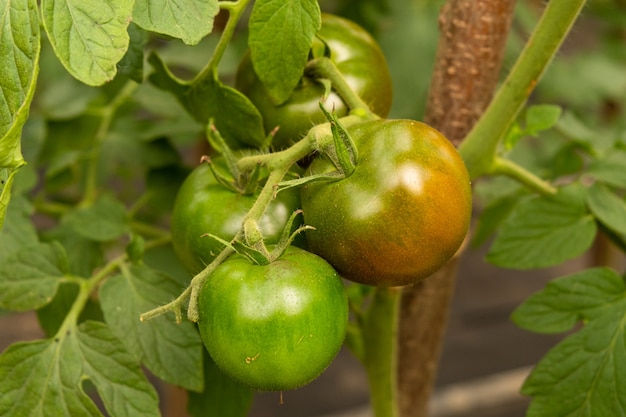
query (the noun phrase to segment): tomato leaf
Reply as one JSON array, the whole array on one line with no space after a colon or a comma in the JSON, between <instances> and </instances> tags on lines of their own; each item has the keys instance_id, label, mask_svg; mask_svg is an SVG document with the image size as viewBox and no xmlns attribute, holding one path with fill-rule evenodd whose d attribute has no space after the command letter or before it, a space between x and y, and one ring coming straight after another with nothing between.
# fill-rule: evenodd
<instances>
[{"instance_id":1,"label":"tomato leaf","mask_svg":"<svg viewBox=\"0 0 626 417\"><path fill-rule=\"evenodd\" d=\"M0 49L2 53L2 71L0 71L0 228L2 228L6 212L11 196L11 189L17 172L24 162L20 147L20 140L22 129L28 117L30 104L34 94L39 67L40 45L40 34L37 4L35 0L17 0L6 3L0 12L0 20L3 24L0 28Z\"/></svg>"},{"instance_id":2,"label":"tomato leaf","mask_svg":"<svg viewBox=\"0 0 626 417\"><path fill-rule=\"evenodd\" d=\"M594 159L589 165L587 172L590 176L599 181L609 185L621 188L626 188L626 152L613 150L613 151L598 159Z\"/></svg>"},{"instance_id":3,"label":"tomato leaf","mask_svg":"<svg viewBox=\"0 0 626 417\"><path fill-rule=\"evenodd\" d=\"M204 390L198 393L194 392L189 392L188 412L193 417L219 416L238 417L247 417L254 395L253 391L235 382L229 377L223 374L217 367L204 348Z\"/></svg>"},{"instance_id":4,"label":"tomato leaf","mask_svg":"<svg viewBox=\"0 0 626 417\"><path fill-rule=\"evenodd\" d=\"M476 247L486 242L508 217L519 202L522 197L518 191L513 193L505 195L489 202L483 209L480 214L471 242L472 246Z\"/></svg>"},{"instance_id":5,"label":"tomato leaf","mask_svg":"<svg viewBox=\"0 0 626 417\"><path fill-rule=\"evenodd\" d=\"M513 312L512 319L518 326L539 333L558 333L568 331L578 322L582 320L591 320L605 313L608 309L612 309L616 304L624 301L626 288L623 280L614 270L607 268L593 268L577 273L556 279L548 283L543 290L531 296Z\"/></svg>"},{"instance_id":6,"label":"tomato leaf","mask_svg":"<svg viewBox=\"0 0 626 417\"><path fill-rule=\"evenodd\" d=\"M152 83L159 88L172 93L192 116L203 125L207 125L210 118L214 119L215 125L231 147L240 148L243 144L258 146L265 142L265 135L261 115L248 98L235 89L225 85L216 78L214 73L191 82L182 80L174 76L157 54L153 53L148 59L155 71L149 78Z\"/></svg>"},{"instance_id":7,"label":"tomato leaf","mask_svg":"<svg viewBox=\"0 0 626 417\"><path fill-rule=\"evenodd\" d=\"M67 214L63 220L66 225L74 229L77 233L86 238L97 241L109 241L117 238L128 231L128 221L125 208L122 203L108 196L103 196L96 201L92 206L80 208Z\"/></svg>"},{"instance_id":8,"label":"tomato leaf","mask_svg":"<svg viewBox=\"0 0 626 417\"><path fill-rule=\"evenodd\" d=\"M133 12L133 21L143 29L181 39L186 45L197 45L203 37L211 33L213 26L213 20L219 11L218 0L136 0Z\"/></svg>"},{"instance_id":9,"label":"tomato leaf","mask_svg":"<svg viewBox=\"0 0 626 417\"><path fill-rule=\"evenodd\" d=\"M158 398L153 386L149 383L135 359L128 353L121 342L103 322L85 322L74 331L53 339L16 343L7 348L0 357L0 415L8 417L19 417L27 415L32 417L55 416L102 416L96 405L82 389L85 378L94 383L108 413L116 417L159 416Z\"/></svg>"},{"instance_id":10,"label":"tomato leaf","mask_svg":"<svg viewBox=\"0 0 626 417\"><path fill-rule=\"evenodd\" d=\"M547 130L555 126L559 119L562 111L560 107L556 105L536 105L528 107L525 118L525 133L529 135L536 136L539 132Z\"/></svg>"},{"instance_id":11,"label":"tomato leaf","mask_svg":"<svg viewBox=\"0 0 626 417\"><path fill-rule=\"evenodd\" d=\"M57 56L69 73L82 82L88 85L97 86L113 79L117 71L116 65L124 56L129 44L129 36L126 28L130 24L133 1L129 0L111 0L107 2L86 2L78 0L41 0L41 7L44 28Z\"/></svg>"},{"instance_id":12,"label":"tomato leaf","mask_svg":"<svg viewBox=\"0 0 626 417\"><path fill-rule=\"evenodd\" d=\"M129 48L123 58L117 65L118 70L120 74L128 75L129 78L139 83L143 82L144 66L144 48L149 38L148 34L135 23L131 23L128 27L128 31L130 38Z\"/></svg>"},{"instance_id":13,"label":"tomato leaf","mask_svg":"<svg viewBox=\"0 0 626 417\"><path fill-rule=\"evenodd\" d=\"M254 5L250 18L249 27L249 43L252 62L256 72L276 104L284 103L289 97L301 78L315 34L321 26L321 12L317 1L311 0L302 0L286 2L282 0L257 0Z\"/></svg>"},{"instance_id":14,"label":"tomato leaf","mask_svg":"<svg viewBox=\"0 0 626 417\"><path fill-rule=\"evenodd\" d=\"M588 416L612 416L623 415L626 411L626 402L622 394L626 389L626 379L622 377L626 371L626 287L623 279L613 270L606 268L595 268L554 280L544 290L534 295L518 308L513 315L515 322L534 331L547 332L559 332L568 330L578 321L585 321L585 326L575 334L568 337L549 352L537 365L523 386L522 393L533 397L527 415L531 417L549 416L554 417L563 417L575 415Z\"/></svg>"},{"instance_id":15,"label":"tomato leaf","mask_svg":"<svg viewBox=\"0 0 626 417\"><path fill-rule=\"evenodd\" d=\"M597 229L594 219L587 211L585 203L585 189L575 184L561 189L556 196L541 196L521 203L504 223L487 256L487 260L500 267L519 269L541 268L557 264L580 255L590 246L595 236Z\"/></svg>"},{"instance_id":16,"label":"tomato leaf","mask_svg":"<svg viewBox=\"0 0 626 417\"><path fill-rule=\"evenodd\" d=\"M589 189L587 195L587 203L591 211L602 224L614 232L619 234L626 235L626 202L620 198L605 186L595 183Z\"/></svg>"},{"instance_id":17,"label":"tomato leaf","mask_svg":"<svg viewBox=\"0 0 626 417\"><path fill-rule=\"evenodd\" d=\"M180 285L171 277L141 264L134 264L120 274L108 279L103 285L100 291L101 304L106 321L136 359L141 361L153 374L165 381L195 391L200 391L203 387L202 372L198 365L202 359L202 344L197 331L191 322L185 321L177 323L170 317L158 317L142 323L139 319L140 314L172 300L182 291Z\"/></svg>"},{"instance_id":18,"label":"tomato leaf","mask_svg":"<svg viewBox=\"0 0 626 417\"><path fill-rule=\"evenodd\" d=\"M32 206L25 197L17 195L12 198L6 213L6 221L3 227L0 227L0 262L21 248L30 245L36 245L39 241L36 230L29 217L32 212Z\"/></svg>"},{"instance_id":19,"label":"tomato leaf","mask_svg":"<svg viewBox=\"0 0 626 417\"><path fill-rule=\"evenodd\" d=\"M17 311L25 311L39 308L49 303L55 295L61 281L68 269L65 252L59 244L38 243L34 245L26 246L3 259L0 263L0 307Z\"/></svg>"}]
</instances>

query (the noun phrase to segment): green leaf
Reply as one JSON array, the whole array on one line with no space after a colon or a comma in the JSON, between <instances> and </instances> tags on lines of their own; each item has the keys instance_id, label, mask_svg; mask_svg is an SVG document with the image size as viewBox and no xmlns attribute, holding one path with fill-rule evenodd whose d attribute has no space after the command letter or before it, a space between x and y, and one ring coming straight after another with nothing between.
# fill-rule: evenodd
<instances>
[{"instance_id":1,"label":"green leaf","mask_svg":"<svg viewBox=\"0 0 626 417\"><path fill-rule=\"evenodd\" d=\"M64 224L74 229L77 233L86 238L97 241L109 241L119 237L128 231L128 221L125 208L123 204L111 197L105 195L97 200L92 206L80 208L67 214L63 219Z\"/></svg>"},{"instance_id":2,"label":"green leaf","mask_svg":"<svg viewBox=\"0 0 626 417\"><path fill-rule=\"evenodd\" d=\"M161 59L154 52L148 59L155 71L150 77L150 81L159 88L171 92L195 119L203 125L208 124L209 119L213 119L218 130L233 148L239 148L244 144L254 146L261 146L265 140L265 135L261 115L248 98L237 90L221 83L213 73L192 82L182 81L172 74Z\"/></svg>"},{"instance_id":3,"label":"green leaf","mask_svg":"<svg viewBox=\"0 0 626 417\"><path fill-rule=\"evenodd\" d=\"M568 331L578 322L582 320L591 320L603 314L619 303L623 303L626 296L626 288L623 280L614 270L607 268L592 268L587 270L564 277L559 278L549 282L543 290L531 296L513 312L512 319L518 326L538 333L558 333Z\"/></svg>"},{"instance_id":4,"label":"green leaf","mask_svg":"<svg viewBox=\"0 0 626 417\"><path fill-rule=\"evenodd\" d=\"M17 343L6 349L0 357L0 415L7 417L32 417L57 416L61 417L102 416L95 404L84 392L83 385L85 378L94 384L109 415L117 417L159 416L158 398L153 386L149 383L135 359L128 353L121 342L103 322L85 322L76 329L54 339Z\"/></svg>"},{"instance_id":5,"label":"green leaf","mask_svg":"<svg viewBox=\"0 0 626 417\"><path fill-rule=\"evenodd\" d=\"M0 51L2 51L2 71L0 71L0 229L4 222L5 215L11 196L11 188L17 171L24 163L20 145L20 140L22 129L28 117L30 105L34 94L39 67L40 45L40 34L38 14L36 0L13 0L2 2L0 10L0 20L3 24L0 28Z\"/></svg>"},{"instance_id":6,"label":"green leaf","mask_svg":"<svg viewBox=\"0 0 626 417\"><path fill-rule=\"evenodd\" d=\"M35 227L29 217L32 212L32 207L25 197L17 195L12 198L6 214L6 222L0 229L0 262L7 257L23 247L31 245L36 245L39 241Z\"/></svg>"},{"instance_id":7,"label":"green leaf","mask_svg":"<svg viewBox=\"0 0 626 417\"><path fill-rule=\"evenodd\" d=\"M613 151L599 159L594 159L589 165L587 172L593 178L606 184L620 188L626 188L626 152L622 151Z\"/></svg>"},{"instance_id":8,"label":"green leaf","mask_svg":"<svg viewBox=\"0 0 626 417\"><path fill-rule=\"evenodd\" d=\"M521 195L518 191L514 193L505 195L490 202L484 208L480 214L472 239L472 246L476 247L486 242L496 231L512 212L519 202Z\"/></svg>"},{"instance_id":9,"label":"green leaf","mask_svg":"<svg viewBox=\"0 0 626 417\"><path fill-rule=\"evenodd\" d=\"M88 277L92 275L95 269L101 266L104 261L104 255L101 244L77 233L74 228L66 224L62 224L54 228L43 232L41 238L45 242L51 242L56 241L63 246L67 255L69 267L69 272L76 276Z\"/></svg>"},{"instance_id":10,"label":"green leaf","mask_svg":"<svg viewBox=\"0 0 626 417\"><path fill-rule=\"evenodd\" d=\"M623 296L621 302L606 311L603 315L592 321L576 334L567 338L550 351L537 365L522 387L522 393L534 397L527 411L527 417L568 417L572 416L589 417L622 416L626 415L626 351L626 301Z\"/></svg>"},{"instance_id":11,"label":"green leaf","mask_svg":"<svg viewBox=\"0 0 626 417\"><path fill-rule=\"evenodd\" d=\"M253 65L256 72L276 104L282 103L288 99L301 78L315 34L321 26L321 16L318 2L314 0L300 0L286 2L282 0L256 0L250 17L249 28L249 43Z\"/></svg>"},{"instance_id":12,"label":"green leaf","mask_svg":"<svg viewBox=\"0 0 626 417\"><path fill-rule=\"evenodd\" d=\"M560 117L562 111L560 107L555 105L535 105L528 108L525 119L525 131L527 134L535 136L540 132L550 129L556 125Z\"/></svg>"},{"instance_id":13,"label":"green leaf","mask_svg":"<svg viewBox=\"0 0 626 417\"><path fill-rule=\"evenodd\" d=\"M101 85L114 78L117 71L116 65L126 53L129 43L127 28L131 20L133 1L129 0L110 0L106 2L87 2L79 0L42 0L41 5L44 27L56 54L69 73L82 82L88 85L95 86Z\"/></svg>"},{"instance_id":14,"label":"green leaf","mask_svg":"<svg viewBox=\"0 0 626 417\"><path fill-rule=\"evenodd\" d=\"M43 307L37 310L37 317L40 325L47 337L53 337L58 331L75 302L76 298L80 292L80 286L68 283L60 285L54 299L49 303ZM81 312L77 321L80 323L86 320L104 321L103 315L97 300L90 298Z\"/></svg>"},{"instance_id":15,"label":"green leaf","mask_svg":"<svg viewBox=\"0 0 626 417\"><path fill-rule=\"evenodd\" d=\"M144 48L149 38L148 34L135 23L130 23L128 27L128 31L130 38L128 50L122 59L117 65L118 70L120 74L124 74L134 81L140 84L143 80L144 68Z\"/></svg>"},{"instance_id":16,"label":"green leaf","mask_svg":"<svg viewBox=\"0 0 626 417\"><path fill-rule=\"evenodd\" d=\"M130 352L158 377L167 382L195 391L201 391L203 387L202 371L199 365L202 360L202 345L198 332L190 321L178 323L171 317L162 316L142 323L139 319L140 314L172 300L183 290L176 281L167 275L156 271L144 265L137 264L129 267L123 274L107 279L100 291L100 299L106 320L116 333L124 342Z\"/></svg>"},{"instance_id":17,"label":"green leaf","mask_svg":"<svg viewBox=\"0 0 626 417\"><path fill-rule=\"evenodd\" d=\"M254 395L253 391L235 382L229 377L223 374L217 367L204 348L204 391L199 393L193 392L189 392L188 412L193 417L219 417L223 416L234 417L247 417Z\"/></svg>"},{"instance_id":18,"label":"green leaf","mask_svg":"<svg viewBox=\"0 0 626 417\"><path fill-rule=\"evenodd\" d=\"M202 38L211 33L213 26L213 20L219 11L218 0L136 0L133 12L133 19L136 24L146 30L170 36L174 38L182 39L185 44L192 45L198 44Z\"/></svg>"},{"instance_id":19,"label":"green leaf","mask_svg":"<svg viewBox=\"0 0 626 417\"><path fill-rule=\"evenodd\" d=\"M590 246L595 236L597 229L594 219L587 211L585 201L585 189L576 184L560 189L556 196L542 196L526 201L518 206L504 224L487 255L487 260L500 267L518 269L540 268L555 265L580 255Z\"/></svg>"},{"instance_id":20,"label":"green leaf","mask_svg":"<svg viewBox=\"0 0 626 417\"><path fill-rule=\"evenodd\" d=\"M39 308L50 302L54 297L67 269L67 260L63 248L57 244L48 244L43 243L24 247L4 259L0 264L0 307L17 311L25 311Z\"/></svg>"},{"instance_id":21,"label":"green leaf","mask_svg":"<svg viewBox=\"0 0 626 417\"><path fill-rule=\"evenodd\" d=\"M605 186L595 183L589 189L587 195L587 203L591 211L604 226L616 233L626 235L626 202Z\"/></svg>"}]
</instances>

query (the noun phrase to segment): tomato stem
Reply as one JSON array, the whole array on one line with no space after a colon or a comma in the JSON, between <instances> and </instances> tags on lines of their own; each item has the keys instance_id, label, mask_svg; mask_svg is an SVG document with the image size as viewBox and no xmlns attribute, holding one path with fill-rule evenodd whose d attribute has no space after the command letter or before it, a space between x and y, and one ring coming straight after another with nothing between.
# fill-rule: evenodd
<instances>
[{"instance_id":1,"label":"tomato stem","mask_svg":"<svg viewBox=\"0 0 626 417\"><path fill-rule=\"evenodd\" d=\"M376 417L398 417L397 386L397 334L399 318L398 316L401 292L399 288L377 288L374 294L371 305L363 318L361 325L361 332L363 341L364 353L363 361L369 380L371 403Z\"/></svg>"},{"instance_id":2,"label":"tomato stem","mask_svg":"<svg viewBox=\"0 0 626 417\"><path fill-rule=\"evenodd\" d=\"M542 16L517 61L483 115L474 126L458 149L467 165L471 178L474 179L482 175L502 174L503 161L497 158L498 145L524 106L528 98L562 43L585 4L585 0L553 0L548 3ZM522 182L541 192L549 190L550 186L538 178L530 179L533 174L529 173L519 176L520 169L510 170L511 165L506 162L504 174L514 173L513 178L528 180Z\"/></svg>"},{"instance_id":3,"label":"tomato stem","mask_svg":"<svg viewBox=\"0 0 626 417\"><path fill-rule=\"evenodd\" d=\"M310 60L304 70L309 72L314 76L318 78L328 79L331 83L332 87L345 102L351 112L363 112L369 121L378 118L371 110L367 104L360 98L350 86L335 64L330 58L325 57L321 57ZM334 109L327 109L331 111Z\"/></svg>"}]
</instances>

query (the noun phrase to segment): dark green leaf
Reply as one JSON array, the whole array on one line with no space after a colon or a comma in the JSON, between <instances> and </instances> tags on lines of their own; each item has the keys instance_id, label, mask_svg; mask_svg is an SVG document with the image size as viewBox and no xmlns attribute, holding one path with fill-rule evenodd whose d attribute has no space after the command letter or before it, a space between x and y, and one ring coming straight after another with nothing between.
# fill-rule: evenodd
<instances>
[{"instance_id":1,"label":"dark green leaf","mask_svg":"<svg viewBox=\"0 0 626 417\"><path fill-rule=\"evenodd\" d=\"M219 11L218 0L136 0L133 12L133 21L146 30L170 36L174 38L182 39L185 44L192 45L198 44L202 38L211 33L213 26L213 20Z\"/></svg>"},{"instance_id":2,"label":"dark green leaf","mask_svg":"<svg viewBox=\"0 0 626 417\"><path fill-rule=\"evenodd\" d=\"M597 229L594 219L587 211L585 201L585 189L575 184L559 190L556 196L542 196L527 201L519 205L503 225L487 256L488 260L499 267L525 269L546 267L557 264L580 255L589 248L595 236Z\"/></svg>"},{"instance_id":3,"label":"dark green leaf","mask_svg":"<svg viewBox=\"0 0 626 417\"><path fill-rule=\"evenodd\" d=\"M12 199L7 211L6 218L6 222L0 228L0 262L8 256L19 250L21 248L30 245L36 245L38 242L37 232L29 217L32 212L32 208L27 199L20 195L16 195Z\"/></svg>"},{"instance_id":4,"label":"dark green leaf","mask_svg":"<svg viewBox=\"0 0 626 417\"><path fill-rule=\"evenodd\" d=\"M199 393L193 392L189 393L188 411L192 417L244 417L248 415L248 411L252 403L254 392L243 386L239 385L220 371L206 351L204 351L204 391Z\"/></svg>"},{"instance_id":5,"label":"dark green leaf","mask_svg":"<svg viewBox=\"0 0 626 417\"><path fill-rule=\"evenodd\" d=\"M533 295L517 308L512 315L512 320L519 326L535 332L546 333L558 333L568 331L578 322L582 320L591 320L612 308L618 303L622 303L626 297L626 289L623 279L614 271L608 268L593 268L548 282L546 288Z\"/></svg>"},{"instance_id":6,"label":"dark green leaf","mask_svg":"<svg viewBox=\"0 0 626 417\"><path fill-rule=\"evenodd\" d=\"M521 197L520 193L513 193L495 199L488 204L481 212L472 238L472 245L477 246L481 245L491 237L510 214L519 202Z\"/></svg>"},{"instance_id":7,"label":"dark green leaf","mask_svg":"<svg viewBox=\"0 0 626 417\"><path fill-rule=\"evenodd\" d=\"M58 331L63 322L70 311L79 292L79 287L74 284L61 284L53 300L42 308L37 310L37 316L40 325L48 337L53 337ZM80 323L86 320L104 321L102 312L97 301L90 298L79 316L78 321Z\"/></svg>"},{"instance_id":8,"label":"dark green leaf","mask_svg":"<svg viewBox=\"0 0 626 417\"><path fill-rule=\"evenodd\" d=\"M276 103L280 104L288 99L301 78L315 34L321 25L320 9L317 0L300 0L286 2L282 0L257 0L254 5L249 22L249 42L252 60L255 71Z\"/></svg>"},{"instance_id":9,"label":"dark green leaf","mask_svg":"<svg viewBox=\"0 0 626 417\"><path fill-rule=\"evenodd\" d=\"M205 126L212 118L218 130L233 148L239 148L244 144L255 146L259 146L265 142L265 134L260 113L247 97L235 89L225 85L215 77L215 74L210 74L192 83L181 80L172 74L159 57L153 53L149 60L155 71L150 77L152 83L161 89L171 92L196 120Z\"/></svg>"},{"instance_id":10,"label":"dark green leaf","mask_svg":"<svg viewBox=\"0 0 626 417\"><path fill-rule=\"evenodd\" d=\"M592 321L576 334L567 338L550 351L537 365L522 387L522 393L533 397L526 417L569 417L573 416L592 417L626 416L626 398L623 394L626 390L626 300L622 295L622 300L605 311L603 315Z\"/></svg>"},{"instance_id":11,"label":"dark green leaf","mask_svg":"<svg viewBox=\"0 0 626 417\"><path fill-rule=\"evenodd\" d=\"M50 302L56 294L59 285L67 270L67 260L62 247L57 244L48 244L42 243L24 247L5 258L0 264L0 307L18 311L25 311L39 308Z\"/></svg>"},{"instance_id":12,"label":"dark green leaf","mask_svg":"<svg viewBox=\"0 0 626 417\"><path fill-rule=\"evenodd\" d=\"M604 226L616 233L626 235L626 202L605 186L595 183L589 189L587 195L587 203L591 211Z\"/></svg>"},{"instance_id":13,"label":"dark green leaf","mask_svg":"<svg viewBox=\"0 0 626 417\"><path fill-rule=\"evenodd\" d=\"M116 333L125 343L129 351L153 373L165 381L191 390L202 391L203 383L200 365L201 361L202 344L198 333L191 322L176 323L173 316L161 316L145 322L139 320L140 314L166 303L178 296L183 290L177 282L167 275L156 271L144 265L137 264L129 267L123 274L108 279L100 290L100 299L106 320Z\"/></svg>"},{"instance_id":14,"label":"dark green leaf","mask_svg":"<svg viewBox=\"0 0 626 417\"><path fill-rule=\"evenodd\" d=\"M78 209L67 214L63 220L65 224L73 229L82 236L89 239L97 241L107 241L115 239L128 231L128 226L126 210L122 203L108 196L103 196L96 201L92 206Z\"/></svg>"},{"instance_id":15,"label":"dark green leaf","mask_svg":"<svg viewBox=\"0 0 626 417\"><path fill-rule=\"evenodd\" d=\"M85 277L91 276L94 270L102 265L104 260L104 254L100 244L77 233L73 228L66 225L62 225L42 233L42 240L49 242L57 241L63 246L67 255L69 266L69 272L75 275Z\"/></svg>"},{"instance_id":16,"label":"dark green leaf","mask_svg":"<svg viewBox=\"0 0 626 417\"><path fill-rule=\"evenodd\" d=\"M106 2L87 2L76 0L42 0L41 5L44 27L56 54L69 73L85 84L93 86L101 85L113 78L117 71L116 65L123 57L129 45L129 36L126 29L131 20L133 2L129 0L113 0Z\"/></svg>"},{"instance_id":17,"label":"dark green leaf","mask_svg":"<svg viewBox=\"0 0 626 417\"><path fill-rule=\"evenodd\" d=\"M139 83L143 81L144 48L149 38L147 33L140 28L134 22L128 26L128 31L130 38L129 48L123 58L117 65L119 73L127 75L131 79Z\"/></svg>"},{"instance_id":18,"label":"dark green leaf","mask_svg":"<svg viewBox=\"0 0 626 417\"><path fill-rule=\"evenodd\" d=\"M7 417L36 417L53 416L66 417L89 416L98 417L102 415L94 403L85 393L82 388L85 377L95 385L109 415L117 417L159 416L158 397L153 387L147 380L137 362L125 349L122 343L105 324L96 322L85 322L75 330L53 339L13 344L0 357L0 415Z\"/></svg>"}]
</instances>

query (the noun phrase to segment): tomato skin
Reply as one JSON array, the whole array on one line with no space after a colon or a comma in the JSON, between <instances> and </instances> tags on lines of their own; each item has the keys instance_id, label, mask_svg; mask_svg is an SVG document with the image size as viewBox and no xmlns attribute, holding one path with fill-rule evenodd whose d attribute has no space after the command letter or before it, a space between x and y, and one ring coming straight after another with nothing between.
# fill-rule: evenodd
<instances>
[{"instance_id":1,"label":"tomato skin","mask_svg":"<svg viewBox=\"0 0 626 417\"><path fill-rule=\"evenodd\" d=\"M255 265L240 255L235 255L220 265L208 279L199 294L199 330L207 350L218 367L236 381L253 389L264 391L275 391L295 389L309 383L323 372L336 356L342 345L347 328L348 310L347 298L340 277L328 263L319 257L296 247L290 246L282 256L268 265Z\"/></svg>"},{"instance_id":2,"label":"tomato skin","mask_svg":"<svg viewBox=\"0 0 626 417\"><path fill-rule=\"evenodd\" d=\"M329 46L331 59L345 78L349 86L361 97L374 113L385 118L390 111L392 96L392 82L384 55L375 40L361 27L355 23L343 18L328 14L322 14L322 26L317 35ZM319 102L324 93L324 87L305 75L288 100L280 105L275 105L254 70L249 53L241 61L236 76L236 87L250 99L262 115L266 132L271 132L275 127L280 126L273 140L273 145L277 148L283 148L300 139L313 126L327 121L319 107ZM344 102L335 92L331 92L324 103L328 110L334 109L338 117L346 115L348 110Z\"/></svg>"},{"instance_id":3,"label":"tomato skin","mask_svg":"<svg viewBox=\"0 0 626 417\"><path fill-rule=\"evenodd\" d=\"M218 241L203 234L210 233L228 241L232 239L240 229L244 218L256 200L256 195L243 195L228 189L217 182L209 166L205 163L195 168L184 181L179 190L175 202L171 220L172 243L175 252L183 265L193 274L198 273L217 256L224 246ZM299 207L299 196L297 191L286 190L279 193L268 207L259 224L264 237L267 243L277 243L289 218ZM224 170L223 160L219 156L212 161L218 169ZM294 229L300 225L295 223Z\"/></svg>"},{"instance_id":4,"label":"tomato skin","mask_svg":"<svg viewBox=\"0 0 626 417\"><path fill-rule=\"evenodd\" d=\"M415 283L429 276L441 267L456 253L466 236L471 218L472 206L470 179L462 159L454 147L442 134L425 124L409 120L378 120L357 125L348 129L357 146L359 158L354 174L344 179L329 183L309 183L302 188L302 206L305 223L316 228L306 232L308 249L330 262L344 278L364 284L380 286L400 286ZM309 168L312 175L335 169L326 159L315 159Z\"/></svg>"}]
</instances>

